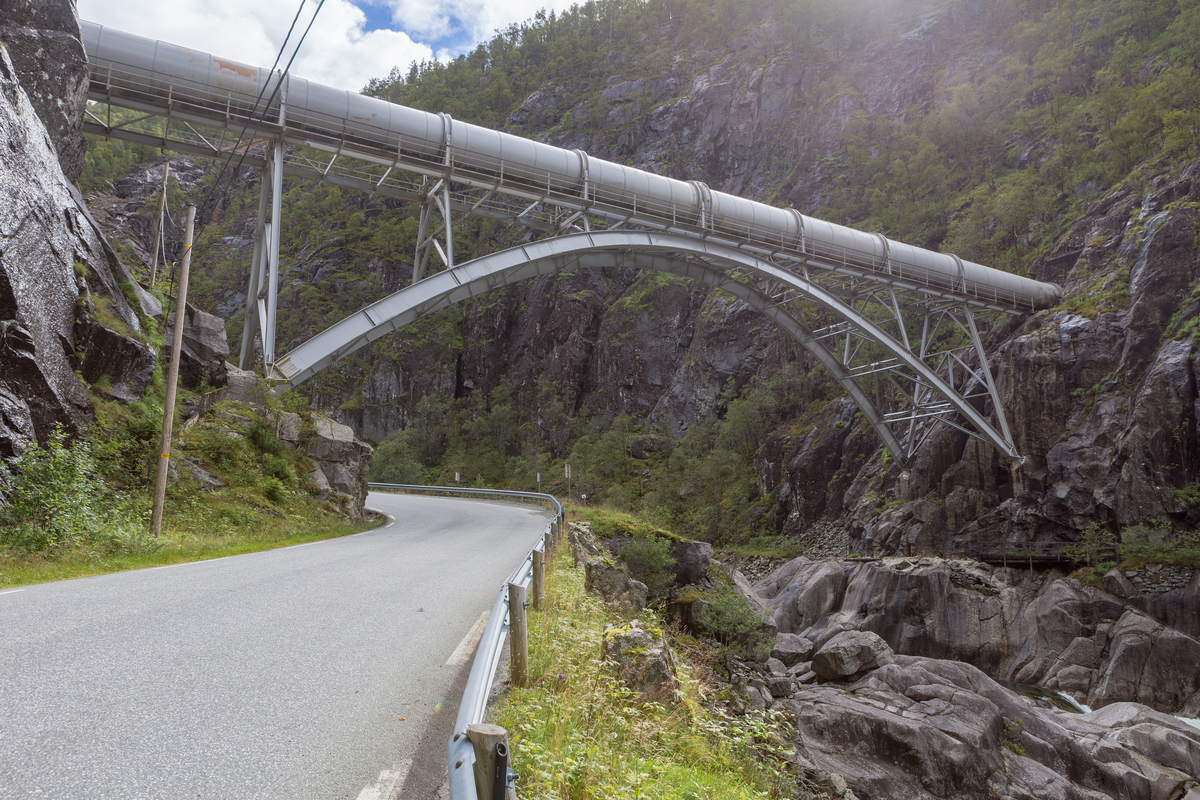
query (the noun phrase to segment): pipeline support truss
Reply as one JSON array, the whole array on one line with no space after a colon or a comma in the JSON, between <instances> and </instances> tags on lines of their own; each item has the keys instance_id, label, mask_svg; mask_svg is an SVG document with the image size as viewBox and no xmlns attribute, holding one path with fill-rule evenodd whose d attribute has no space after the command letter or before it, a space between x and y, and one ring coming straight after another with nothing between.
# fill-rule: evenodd
<instances>
[{"instance_id":1,"label":"pipeline support truss","mask_svg":"<svg viewBox=\"0 0 1200 800\"><path fill-rule=\"evenodd\" d=\"M696 181L678 181L551 146L258 69L82 22L89 59L89 100L107 105L89 107L84 131L215 158L236 155L263 174L239 365L249 368L258 338L267 377L295 385L338 359L419 316L492 287L566 268L622 266L656 269L706 282L745 300L794 335L844 386L897 460L906 466L937 424L947 424L992 444L1006 459L1018 460L979 329L997 319L1052 305L1061 291L1056 287L771 206L717 192ZM420 205L411 286L347 318L283 357L275 352L280 250L282 175L287 174ZM465 213L524 227L528 244L464 262L455 247L454 217ZM229 140L253 122L257 140L239 144ZM254 109L256 96L272 97L260 121ZM113 107L135 111L133 119L113 120Z\"/></svg>"}]
</instances>

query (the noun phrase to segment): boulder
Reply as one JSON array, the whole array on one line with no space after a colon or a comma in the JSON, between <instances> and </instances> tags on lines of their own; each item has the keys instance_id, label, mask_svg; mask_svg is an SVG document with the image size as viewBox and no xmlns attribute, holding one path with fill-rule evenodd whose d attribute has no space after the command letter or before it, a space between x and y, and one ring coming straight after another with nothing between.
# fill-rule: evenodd
<instances>
[{"instance_id":1,"label":"boulder","mask_svg":"<svg viewBox=\"0 0 1200 800\"><path fill-rule=\"evenodd\" d=\"M106 376L110 387L104 392L111 398L127 403L131 403L141 398L153 374L157 360L154 351L142 343L91 320L76 321L75 330L77 348L82 354L81 374L87 382L94 385Z\"/></svg>"},{"instance_id":2,"label":"boulder","mask_svg":"<svg viewBox=\"0 0 1200 800\"><path fill-rule=\"evenodd\" d=\"M302 426L300 414L293 412L281 412L276 416L275 433L278 438L295 446L300 442L302 433Z\"/></svg>"},{"instance_id":3,"label":"boulder","mask_svg":"<svg viewBox=\"0 0 1200 800\"><path fill-rule=\"evenodd\" d=\"M568 541L576 567L584 563L589 559L601 556L604 552L594 540L590 531L590 525L585 524L571 523L568 533Z\"/></svg>"},{"instance_id":4,"label":"boulder","mask_svg":"<svg viewBox=\"0 0 1200 800\"><path fill-rule=\"evenodd\" d=\"M846 631L836 635L812 657L812 670L824 680L833 681L845 680L893 662L893 652L884 640L876 634L866 631Z\"/></svg>"},{"instance_id":5,"label":"boulder","mask_svg":"<svg viewBox=\"0 0 1200 800\"><path fill-rule=\"evenodd\" d=\"M188 474L199 483L204 491L214 491L226 485L221 480L211 473L201 467L194 459L184 458L183 462Z\"/></svg>"},{"instance_id":6,"label":"boulder","mask_svg":"<svg viewBox=\"0 0 1200 800\"><path fill-rule=\"evenodd\" d=\"M772 657L789 667L808 660L813 650L813 642L806 638L793 633L779 633L771 653Z\"/></svg>"},{"instance_id":7,"label":"boulder","mask_svg":"<svg viewBox=\"0 0 1200 800\"><path fill-rule=\"evenodd\" d=\"M1134 586L1119 569L1113 568L1104 575L1103 580L1105 588L1109 593L1121 598L1128 598L1132 597L1138 593Z\"/></svg>"},{"instance_id":8,"label":"boulder","mask_svg":"<svg viewBox=\"0 0 1200 800\"><path fill-rule=\"evenodd\" d=\"M677 585L697 584L706 576L712 560L713 552L713 546L707 542L693 541L679 541L671 543L670 552L675 561L674 570Z\"/></svg>"},{"instance_id":9,"label":"boulder","mask_svg":"<svg viewBox=\"0 0 1200 800\"><path fill-rule=\"evenodd\" d=\"M622 569L606 557L591 557L584 562L585 572L585 590L599 594L606 603L623 612L630 613L645 608L649 591L645 584L632 578Z\"/></svg>"},{"instance_id":10,"label":"boulder","mask_svg":"<svg viewBox=\"0 0 1200 800\"><path fill-rule=\"evenodd\" d=\"M242 403L254 403L259 401L258 377L254 372L239 369L226 360L224 367L227 392L225 397L230 400Z\"/></svg>"},{"instance_id":11,"label":"boulder","mask_svg":"<svg viewBox=\"0 0 1200 800\"><path fill-rule=\"evenodd\" d=\"M319 472L324 479L324 485L314 474L310 476L325 495L326 488L348 499L348 509L351 517L356 518L361 515L367 497L367 481L373 450L369 445L355 438L352 428L314 413L311 417L312 432L304 442L305 452L314 463L314 473Z\"/></svg>"},{"instance_id":12,"label":"boulder","mask_svg":"<svg viewBox=\"0 0 1200 800\"><path fill-rule=\"evenodd\" d=\"M628 688L638 693L643 700L672 700L678 684L675 676L676 660L661 630L649 630L642 628L638 620L634 619L626 626L607 626L602 638L601 659L615 665L619 676Z\"/></svg>"},{"instance_id":13,"label":"boulder","mask_svg":"<svg viewBox=\"0 0 1200 800\"><path fill-rule=\"evenodd\" d=\"M226 362L229 352L223 319L199 310L188 304L184 318L183 338L180 363L180 381L186 388L194 388L205 383L216 388L226 384ZM169 316L165 344L168 348L172 346L176 315L173 311Z\"/></svg>"},{"instance_id":14,"label":"boulder","mask_svg":"<svg viewBox=\"0 0 1200 800\"><path fill-rule=\"evenodd\" d=\"M660 436L649 434L634 439L627 445L627 451L632 458L637 459L646 459L652 454L660 452L664 449L666 440Z\"/></svg>"},{"instance_id":15,"label":"boulder","mask_svg":"<svg viewBox=\"0 0 1200 800\"><path fill-rule=\"evenodd\" d=\"M1088 696L1088 703L1095 707L1126 700L1134 700L1154 708L1173 711L1182 707L1200 688L1200 642L1164 625L1137 611L1128 609L1110 632L1107 660L1099 672Z\"/></svg>"}]
</instances>

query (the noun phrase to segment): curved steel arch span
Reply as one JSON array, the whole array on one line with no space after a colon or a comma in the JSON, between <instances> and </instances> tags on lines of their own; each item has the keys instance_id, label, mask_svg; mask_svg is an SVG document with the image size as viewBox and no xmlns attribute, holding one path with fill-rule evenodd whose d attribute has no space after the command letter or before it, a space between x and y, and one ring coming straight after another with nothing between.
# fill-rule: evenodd
<instances>
[{"instance_id":1,"label":"curved steel arch span","mask_svg":"<svg viewBox=\"0 0 1200 800\"><path fill-rule=\"evenodd\" d=\"M354 351L418 319L470 297L529 278L567 270L612 267L651 269L700 281L746 301L781 326L825 365L858 405L895 459L904 467L939 421L989 443L1012 462L1022 460L1014 447L969 304L952 298L920 305L899 302L897 293L870 289L860 293L832 291L804 275L738 248L684 235L654 232L605 231L558 236L489 255L435 274L378 301L327 329L274 362L270 377L295 386ZM805 315L834 319L833 323L814 330L804 321ZM979 407L990 400L995 426Z\"/></svg>"}]
</instances>

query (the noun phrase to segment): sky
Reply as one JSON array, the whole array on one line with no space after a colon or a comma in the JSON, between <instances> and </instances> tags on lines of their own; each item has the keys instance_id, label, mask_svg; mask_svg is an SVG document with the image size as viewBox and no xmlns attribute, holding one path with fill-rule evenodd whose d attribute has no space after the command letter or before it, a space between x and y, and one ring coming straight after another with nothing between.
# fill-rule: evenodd
<instances>
[{"instance_id":1,"label":"sky","mask_svg":"<svg viewBox=\"0 0 1200 800\"><path fill-rule=\"evenodd\" d=\"M539 9L564 10L578 0L326 0L291 69L294 75L344 89L360 91L372 77L386 77L394 66L405 70L412 61L451 59L490 37L495 30L530 19ZM268 67L274 62L302 0L78 0L79 18L149 38L158 39L256 66ZM292 42L297 40L318 6L319 0L305 0ZM287 64L292 44L279 65Z\"/></svg>"}]
</instances>

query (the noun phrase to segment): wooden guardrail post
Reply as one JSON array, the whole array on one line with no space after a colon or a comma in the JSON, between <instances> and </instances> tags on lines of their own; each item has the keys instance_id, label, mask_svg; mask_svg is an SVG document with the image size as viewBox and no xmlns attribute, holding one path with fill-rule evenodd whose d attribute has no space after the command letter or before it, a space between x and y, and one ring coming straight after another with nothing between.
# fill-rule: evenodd
<instances>
[{"instance_id":1,"label":"wooden guardrail post","mask_svg":"<svg viewBox=\"0 0 1200 800\"><path fill-rule=\"evenodd\" d=\"M508 583L508 590L510 625L511 674L513 686L524 687L528 685L528 636L526 616L526 588L518 584Z\"/></svg>"},{"instance_id":2,"label":"wooden guardrail post","mask_svg":"<svg viewBox=\"0 0 1200 800\"><path fill-rule=\"evenodd\" d=\"M544 586L545 564L545 554L542 550L534 549L532 552L533 561L532 566L532 587L533 595L532 606L539 611L544 610Z\"/></svg>"},{"instance_id":3,"label":"wooden guardrail post","mask_svg":"<svg viewBox=\"0 0 1200 800\"><path fill-rule=\"evenodd\" d=\"M508 759L508 749L507 732L504 728L493 724L477 723L467 726L466 735L472 744L475 756L473 768L475 780L477 800L507 800L516 796L513 790L507 787ZM498 758L498 752L503 754Z\"/></svg>"}]
</instances>

